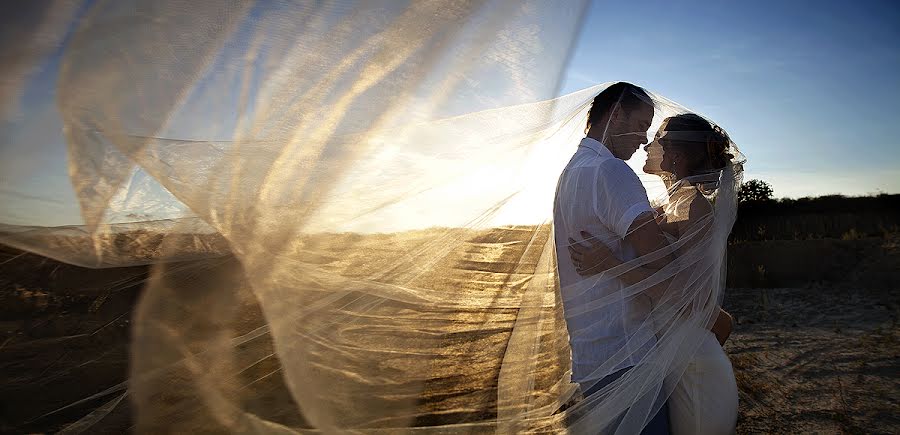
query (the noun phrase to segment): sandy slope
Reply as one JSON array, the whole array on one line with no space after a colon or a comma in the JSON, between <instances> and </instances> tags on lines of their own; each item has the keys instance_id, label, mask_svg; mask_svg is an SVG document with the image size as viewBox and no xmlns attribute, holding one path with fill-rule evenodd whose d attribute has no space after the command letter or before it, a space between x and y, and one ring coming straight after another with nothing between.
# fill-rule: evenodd
<instances>
[{"instance_id":1,"label":"sandy slope","mask_svg":"<svg viewBox=\"0 0 900 435\"><path fill-rule=\"evenodd\" d=\"M850 290L839 285L800 289L735 289L726 293L726 307L738 317L737 331L726 348L733 360L741 394L741 414L737 432L896 433L900 398L900 334L897 290ZM2 322L0 351L0 431L53 431L107 404L111 411L91 429L93 433L119 433L133 426L131 411L122 398L124 386L103 392L122 383L127 377L130 335L130 317L148 272L146 267L88 270L5 249L0 260L0 306ZM447 244L427 232L370 236L348 235L311 238L301 242L302 259L324 270L348 277L369 278L479 297L485 294L512 295L522 291L539 253L534 250L547 236L529 227L466 233L463 244ZM418 413L405 423L429 425L492 417L491 404L482 408L462 407L466 403L488 403L496 396L497 372L493 362L503 354L516 310L387 310L404 316L380 317L367 307L349 304L346 312L365 320L366 328L339 328L348 343L385 340L376 347L391 347L391 338L372 333L382 326L428 318L431 325L448 332L436 335L430 330L411 331L408 338L419 340L430 352L425 368L416 366L422 359L379 355L353 362L363 367L374 362L386 369L420 370L433 377L409 384L409 397L389 398L403 404L413 396ZM263 324L260 308L252 294L245 291L235 298L238 308L230 324L234 335L251 334L252 338L239 346L234 379L245 409L265 419L300 427L306 424L283 381L270 336L253 334ZM174 280L236 270L232 259L170 265L167 272ZM542 386L559 375L560 366L547 366L536 380ZM448 254L425 270L413 268L436 251ZM547 359L558 359L549 346L557 337L546 336L542 350ZM177 412L187 412L179 404L186 398L171 394L166 398ZM168 381L183 381L183 373L174 372ZM104 393L83 403L77 401L100 392Z\"/></svg>"}]
</instances>

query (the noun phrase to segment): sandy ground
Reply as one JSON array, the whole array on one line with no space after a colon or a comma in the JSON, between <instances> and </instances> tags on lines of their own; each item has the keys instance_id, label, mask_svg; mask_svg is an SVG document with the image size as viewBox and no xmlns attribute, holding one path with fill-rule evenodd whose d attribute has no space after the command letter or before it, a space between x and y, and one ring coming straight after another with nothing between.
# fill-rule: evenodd
<instances>
[{"instance_id":1,"label":"sandy ground","mask_svg":"<svg viewBox=\"0 0 900 435\"><path fill-rule=\"evenodd\" d=\"M726 295L726 306L737 316L738 324L734 335L726 348L734 366L740 392L740 415L737 433L898 433L900 426L900 291L889 291L818 287L799 289L732 289Z\"/></svg>"},{"instance_id":2,"label":"sandy ground","mask_svg":"<svg viewBox=\"0 0 900 435\"><path fill-rule=\"evenodd\" d=\"M872 290L820 283L813 287L777 289L729 289L724 305L737 317L738 327L726 347L735 368L740 394L739 433L896 433L900 428L900 300L898 290ZM0 254L0 381L0 432L53 432L88 415L99 416L90 433L123 433L135 425L123 382L127 379L132 313L147 277L146 267L88 270L4 248ZM437 325L452 324L463 329L475 325L479 333L448 334L433 344L435 361L468 355L475 376L463 377L452 370L419 386L421 416L411 423L427 425L490 417L490 410L472 410L460 413L441 413L473 399L496 397L496 373L477 367L483 353L504 349L515 314L503 311L492 313L491 328L483 328L487 320L478 313L429 312ZM435 289L463 289L474 292L492 288L520 289L529 270L513 270L519 264L536 261L526 242L535 235L527 231L508 231L472 237L453 260L435 266L443 279L428 284ZM244 408L260 417L291 426L306 425L280 375L280 362L273 352L271 340L263 335L243 345L238 380L255 394L244 398ZM372 258L416 251L420 241L414 237L375 236L369 240L350 236L337 242L329 241L326 249L311 240L306 246L319 264L345 274L371 275ZM252 298L238 298L239 308L233 328L236 334L250 333L263 324L260 309ZM172 273L201 276L211 268L233 269L226 259L199 265L173 266ZM383 275L385 280L429 281L428 276L411 275L408 268L400 267ZM397 366L411 363L398 359L389 363ZM426 369L436 374L441 368L435 365ZM545 374L551 378L556 370L550 367ZM335 252L334 246L344 246L345 252ZM169 398L176 408L178 398Z\"/></svg>"}]
</instances>

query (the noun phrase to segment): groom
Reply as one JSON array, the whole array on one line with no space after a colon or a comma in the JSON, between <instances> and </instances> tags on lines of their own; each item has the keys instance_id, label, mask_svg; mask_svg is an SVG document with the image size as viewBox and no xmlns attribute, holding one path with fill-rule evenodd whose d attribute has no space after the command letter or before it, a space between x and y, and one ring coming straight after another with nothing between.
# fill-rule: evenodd
<instances>
[{"instance_id":1,"label":"groom","mask_svg":"<svg viewBox=\"0 0 900 435\"><path fill-rule=\"evenodd\" d=\"M601 281L586 289L579 274L567 248L569 239L582 240L590 236L602 242L619 258L626 261L654 252L669 245L657 223L645 190L632 169L625 163L646 140L654 113L652 101L644 89L629 83L618 82L601 92L594 100L588 116L586 136L560 176L554 203L554 231L561 293L571 345L573 380L582 385L586 397L622 376L650 351L656 341L654 333L643 320L625 314L635 311L628 304L638 303L622 300L591 310L577 310L624 288L625 284L616 279ZM646 434L669 434L668 406L663 405L642 431ZM615 358L612 369L602 373L594 373L601 365ZM643 267L662 268L670 258L664 257Z\"/></svg>"}]
</instances>

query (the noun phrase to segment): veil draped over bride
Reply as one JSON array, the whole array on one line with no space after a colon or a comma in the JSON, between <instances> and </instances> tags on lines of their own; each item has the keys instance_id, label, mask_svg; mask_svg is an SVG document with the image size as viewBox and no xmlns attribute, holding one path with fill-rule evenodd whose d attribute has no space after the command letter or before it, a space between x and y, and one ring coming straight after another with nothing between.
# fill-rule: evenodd
<instances>
[{"instance_id":1,"label":"veil draped over bride","mask_svg":"<svg viewBox=\"0 0 900 435\"><path fill-rule=\"evenodd\" d=\"M732 143L729 163L703 182L713 210L666 249L679 251L677 259L644 281L575 309L584 316L637 297L663 282L667 297L646 316L658 340L628 374L586 398L571 380L569 342L560 299L551 218L555 180L580 141L590 103L606 84L559 97L555 97L586 6L583 2L433 1L296 2L144 1L56 1L18 7L17 24L0 33L4 52L13 53L1 68L0 242L76 265L99 268L150 263L153 271L134 314L128 384L84 394L106 403L68 428L75 431L106 424L104 417L126 397L133 405L137 431L218 432L549 432L638 431L655 411L657 393L670 391L701 343L693 331L707 326L723 293L726 240L734 220L743 159ZM664 204L669 196L659 177L640 172L646 154L638 152L632 162L655 204ZM670 253L657 251L582 281L586 288ZM650 136L666 118L689 110L651 93L656 112ZM597 370L599 377L629 355L619 355Z\"/></svg>"}]
</instances>

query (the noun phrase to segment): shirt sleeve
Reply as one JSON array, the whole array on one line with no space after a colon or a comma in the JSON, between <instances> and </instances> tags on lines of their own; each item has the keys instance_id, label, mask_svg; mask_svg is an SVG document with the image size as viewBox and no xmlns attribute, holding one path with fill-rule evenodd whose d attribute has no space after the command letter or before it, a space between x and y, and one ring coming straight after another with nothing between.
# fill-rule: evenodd
<instances>
[{"instance_id":1,"label":"shirt sleeve","mask_svg":"<svg viewBox=\"0 0 900 435\"><path fill-rule=\"evenodd\" d=\"M604 162L597 169L597 177L596 194L594 198L595 212L599 219L607 225L609 229L619 236L623 240L636 217L644 213L653 211L648 199L646 191L634 171L623 161L616 159L611 159Z\"/></svg>"}]
</instances>

